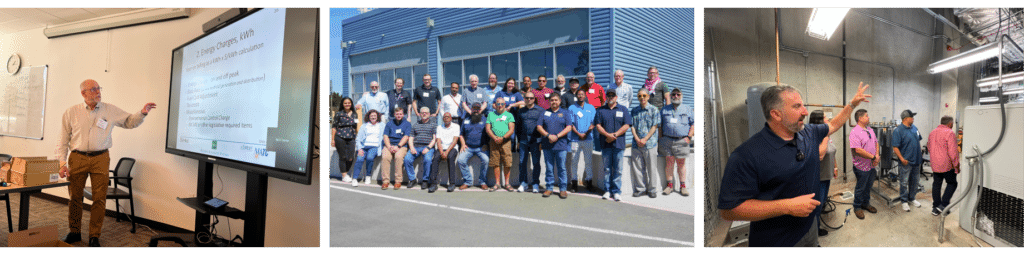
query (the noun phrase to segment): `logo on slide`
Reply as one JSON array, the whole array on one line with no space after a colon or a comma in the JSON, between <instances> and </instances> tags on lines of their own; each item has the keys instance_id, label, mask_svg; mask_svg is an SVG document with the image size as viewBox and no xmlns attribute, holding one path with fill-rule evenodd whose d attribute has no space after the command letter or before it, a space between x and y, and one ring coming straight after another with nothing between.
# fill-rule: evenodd
<instances>
[{"instance_id":1,"label":"logo on slide","mask_svg":"<svg viewBox=\"0 0 1024 255\"><path fill-rule=\"evenodd\" d=\"M217 149L217 141L215 140L213 141L212 142L212 149L215 150Z\"/></svg>"},{"instance_id":2,"label":"logo on slide","mask_svg":"<svg viewBox=\"0 0 1024 255\"><path fill-rule=\"evenodd\" d=\"M260 159L258 158L262 156L264 157L268 156L268 153L266 149L264 148L256 148L255 151L254 155L254 159Z\"/></svg>"}]
</instances>

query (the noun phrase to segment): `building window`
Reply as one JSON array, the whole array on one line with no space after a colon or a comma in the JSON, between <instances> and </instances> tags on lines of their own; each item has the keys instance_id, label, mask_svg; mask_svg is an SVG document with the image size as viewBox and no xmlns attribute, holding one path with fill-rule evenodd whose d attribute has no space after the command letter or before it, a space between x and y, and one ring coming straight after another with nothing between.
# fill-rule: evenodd
<instances>
[{"instance_id":1,"label":"building window","mask_svg":"<svg viewBox=\"0 0 1024 255\"><path fill-rule=\"evenodd\" d=\"M464 69L464 73L463 75L465 83L468 84L469 82L469 76L474 74L478 76L479 83L486 83L489 76L488 61L488 57L481 57L483 58L469 59L463 61Z\"/></svg>"},{"instance_id":2,"label":"building window","mask_svg":"<svg viewBox=\"0 0 1024 255\"><path fill-rule=\"evenodd\" d=\"M414 66L413 69L413 80L414 80L412 84L407 83L406 87L409 88L410 92L414 88L421 86L423 83L422 79L424 74L428 73L427 65L420 65L418 66ZM431 77L432 79L435 77ZM411 86L408 85L413 85Z\"/></svg>"},{"instance_id":3,"label":"building window","mask_svg":"<svg viewBox=\"0 0 1024 255\"><path fill-rule=\"evenodd\" d=\"M519 74L518 53L510 53L508 54L498 55L490 57L491 63L491 67L492 73L495 73L499 81L502 85L506 79L510 77L516 78L517 82L519 80L518 76Z\"/></svg>"},{"instance_id":4,"label":"building window","mask_svg":"<svg viewBox=\"0 0 1024 255\"><path fill-rule=\"evenodd\" d=\"M362 93L365 89L365 87L363 83L363 74L354 74L356 75L352 75L352 85L351 83L352 93L351 98L355 101L356 101L360 98Z\"/></svg>"},{"instance_id":5,"label":"building window","mask_svg":"<svg viewBox=\"0 0 1024 255\"><path fill-rule=\"evenodd\" d=\"M553 70L553 53L551 48L528 51L521 52L522 66L522 75L531 77L532 80L536 81L539 75L544 75L551 78Z\"/></svg>"},{"instance_id":6,"label":"building window","mask_svg":"<svg viewBox=\"0 0 1024 255\"><path fill-rule=\"evenodd\" d=\"M395 70L396 75L395 78L402 78L403 80L403 90L406 90L411 91L414 86L411 79L412 75L412 68L410 67L406 67L404 68L400 68Z\"/></svg>"},{"instance_id":7,"label":"building window","mask_svg":"<svg viewBox=\"0 0 1024 255\"><path fill-rule=\"evenodd\" d=\"M444 80L441 84L439 84L442 89L442 94L448 94L450 89L451 82L458 82L460 85L464 83L462 80L462 61L453 61L451 62L446 62L442 64L443 68Z\"/></svg>"},{"instance_id":8,"label":"building window","mask_svg":"<svg viewBox=\"0 0 1024 255\"><path fill-rule=\"evenodd\" d=\"M393 69L391 70L384 70L379 72L380 76L380 91L388 91L394 89L394 78L395 74Z\"/></svg>"},{"instance_id":9,"label":"building window","mask_svg":"<svg viewBox=\"0 0 1024 255\"><path fill-rule=\"evenodd\" d=\"M582 78L590 71L589 66L589 45L584 43L558 47L555 48L555 52L557 61L557 74L563 75L567 80L574 77L580 79L582 84Z\"/></svg>"}]
</instances>

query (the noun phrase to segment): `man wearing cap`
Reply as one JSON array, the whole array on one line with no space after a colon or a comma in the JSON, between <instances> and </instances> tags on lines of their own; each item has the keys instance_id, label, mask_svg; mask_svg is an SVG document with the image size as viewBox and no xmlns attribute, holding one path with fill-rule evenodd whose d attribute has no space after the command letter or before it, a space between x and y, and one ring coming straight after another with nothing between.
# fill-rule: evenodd
<instances>
[{"instance_id":1,"label":"man wearing cap","mask_svg":"<svg viewBox=\"0 0 1024 255\"><path fill-rule=\"evenodd\" d=\"M484 114L484 106L480 103L474 103L471 108L470 114L467 118L463 120L461 134L463 139L459 141L464 151L459 156L457 160L459 166L463 177L463 184L458 189L464 190L473 184L468 163L471 158L475 156L479 158L481 163L479 173L476 178L480 181L482 189L488 189L487 180L487 167L489 163L489 157L487 149L485 147L489 138L486 134L485 130L486 126L486 118Z\"/></svg>"},{"instance_id":2,"label":"man wearing cap","mask_svg":"<svg viewBox=\"0 0 1024 255\"><path fill-rule=\"evenodd\" d=\"M606 91L607 105L597 109L597 114L594 121L595 127L599 135L599 139L605 171L604 175L605 179L603 199L611 198L616 201L620 201L621 187L621 161L625 147L625 134L633 124L632 117L629 110L625 107L617 104L615 91Z\"/></svg>"},{"instance_id":3,"label":"man wearing cap","mask_svg":"<svg viewBox=\"0 0 1024 255\"><path fill-rule=\"evenodd\" d=\"M579 79L573 78L568 81L569 85L566 89L566 92L561 95L561 103L563 109L567 109L572 106L577 104L577 100L576 93L579 89ZM585 99L585 95L584 98Z\"/></svg>"},{"instance_id":4,"label":"man wearing cap","mask_svg":"<svg viewBox=\"0 0 1024 255\"><path fill-rule=\"evenodd\" d=\"M660 119L660 137L658 141L658 154L666 159L665 169L666 181L667 185L663 191L663 195L670 195L674 190L674 174L678 172L679 180L679 191L681 195L686 196L690 195L685 185L686 177L686 172L685 161L690 149L689 145L693 136L694 128L693 110L687 105L682 104L682 92L678 88L671 91L671 103L661 108Z\"/></svg>"},{"instance_id":5,"label":"man wearing cap","mask_svg":"<svg viewBox=\"0 0 1024 255\"><path fill-rule=\"evenodd\" d=\"M725 168L720 188L718 208L723 219L730 221L751 221L749 237L749 247L772 246L798 246L815 247L818 242L817 229L820 202L814 198L819 189L820 160L818 148L825 137L841 129L854 109L869 96L863 93L869 86L861 83L851 102L830 122L823 124L805 124L804 119L809 115L798 89L788 85L771 86L763 92L760 102L767 123L763 129L744 142L731 153Z\"/></svg>"},{"instance_id":6,"label":"man wearing cap","mask_svg":"<svg viewBox=\"0 0 1024 255\"><path fill-rule=\"evenodd\" d=\"M917 207L921 207L921 203L915 200L918 189L919 177L921 170L922 158L920 141L922 138L916 126L913 125L915 113L908 109L901 113L902 124L897 126L893 133L892 142L894 153L899 159L900 195L900 199L903 211L910 211L910 205Z\"/></svg>"}]
</instances>

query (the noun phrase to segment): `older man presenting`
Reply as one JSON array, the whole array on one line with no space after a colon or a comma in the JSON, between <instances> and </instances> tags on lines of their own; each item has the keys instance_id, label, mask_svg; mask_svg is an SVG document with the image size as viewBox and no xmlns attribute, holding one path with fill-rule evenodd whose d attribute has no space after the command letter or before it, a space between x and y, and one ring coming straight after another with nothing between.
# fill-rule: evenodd
<instances>
[{"instance_id":1,"label":"older man presenting","mask_svg":"<svg viewBox=\"0 0 1024 255\"><path fill-rule=\"evenodd\" d=\"M101 88L95 80L89 79L80 83L80 91L86 103L78 104L66 110L62 117L62 126L59 143L56 150L56 157L60 162L60 176L69 178L69 232L65 239L66 244L81 241L82 202L86 178L91 179L93 193L89 231L89 247L100 247L99 239L106 210L105 203L109 179L110 159L108 149L112 147L111 133L114 126L129 129L138 127L151 110L157 106L152 102L145 104L140 112L130 114L113 105L101 103Z\"/></svg>"}]
</instances>

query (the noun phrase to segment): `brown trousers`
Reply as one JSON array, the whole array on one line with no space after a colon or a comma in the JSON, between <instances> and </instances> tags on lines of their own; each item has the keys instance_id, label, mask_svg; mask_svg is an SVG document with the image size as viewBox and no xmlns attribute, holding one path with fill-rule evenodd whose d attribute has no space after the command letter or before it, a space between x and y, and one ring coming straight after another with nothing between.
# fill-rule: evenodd
<instances>
[{"instance_id":1,"label":"brown trousers","mask_svg":"<svg viewBox=\"0 0 1024 255\"><path fill-rule=\"evenodd\" d=\"M394 165L395 181L395 185L400 185L403 179L404 167L404 160L405 156L408 151L408 146L401 146L395 153L391 153L386 147L381 147L383 163L381 163L382 183L387 184L391 179L392 163L395 162ZM415 181L415 175L409 178Z\"/></svg>"},{"instance_id":2,"label":"brown trousers","mask_svg":"<svg viewBox=\"0 0 1024 255\"><path fill-rule=\"evenodd\" d=\"M81 233L81 223L83 207L83 199L85 183L87 178L91 179L91 183L93 195L92 200L93 200L90 213L89 237L99 237L102 229L106 209L105 205L109 179L109 172L110 159L109 152L92 157L85 156L77 153L70 153L68 162L69 168L68 187L70 199L69 202L69 227L71 233Z\"/></svg>"},{"instance_id":3,"label":"brown trousers","mask_svg":"<svg viewBox=\"0 0 1024 255\"><path fill-rule=\"evenodd\" d=\"M500 144L495 143L493 139L489 141L490 155L489 167L492 169L503 167L506 169L511 169L513 160L512 158L511 145L511 139L503 139L503 142Z\"/></svg>"}]
</instances>

